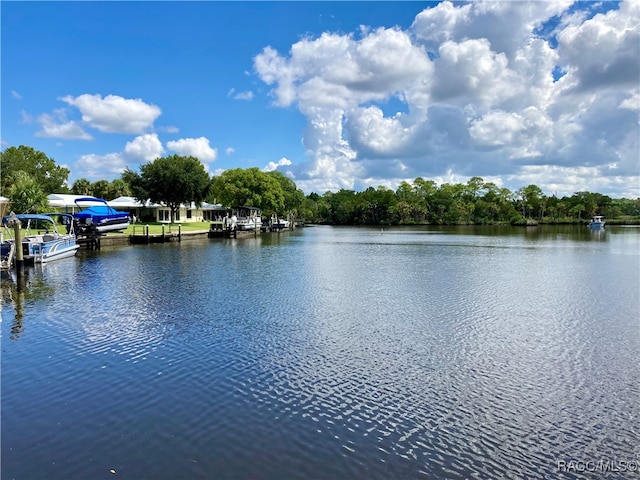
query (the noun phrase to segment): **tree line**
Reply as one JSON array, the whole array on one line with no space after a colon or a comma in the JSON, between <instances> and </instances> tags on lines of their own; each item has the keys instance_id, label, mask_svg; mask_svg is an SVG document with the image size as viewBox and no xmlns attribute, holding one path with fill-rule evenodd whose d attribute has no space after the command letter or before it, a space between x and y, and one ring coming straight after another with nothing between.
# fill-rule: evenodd
<instances>
[{"instance_id":1,"label":"tree line","mask_svg":"<svg viewBox=\"0 0 640 480\"><path fill-rule=\"evenodd\" d=\"M418 177L412 182L402 182L395 191L381 186L377 188L370 187L362 192L343 190L334 193L326 192L323 196L311 193L305 203L306 215L316 223L340 224L344 225L413 224L457 225L462 224L503 224L524 225L534 223L582 223L598 213L612 220L616 219L622 223L637 223L640 218L640 200L616 199L598 193L578 192L570 196L559 197L545 195L537 185L531 185L521 188L514 192L474 176L466 183L446 183L438 186L434 181Z\"/></svg>"},{"instance_id":2,"label":"tree line","mask_svg":"<svg viewBox=\"0 0 640 480\"><path fill-rule=\"evenodd\" d=\"M465 183L437 183L419 177L411 182L402 182L395 191L382 186L358 192L344 189L334 192L304 194L291 179L278 171L264 172L257 168L230 169L217 176L210 176L196 157L174 155L160 158L142 165L138 172L127 168L118 179L91 182L83 178L77 180L69 187L66 182L70 171L58 165L43 153L26 146L6 148L0 159L2 195L10 199L14 212L42 212L48 209L47 195L51 193L68 193L97 197L111 200L120 196L131 196L141 202L149 201L170 207L172 220L181 204L221 203L226 206L252 206L261 208L266 216L292 214L303 222L344 225L437 224L471 224L582 223L595 214L604 215L609 222L640 223L640 199L616 199L594 192L577 192L570 196L547 196L537 185L528 185L513 192L476 176Z\"/></svg>"}]
</instances>

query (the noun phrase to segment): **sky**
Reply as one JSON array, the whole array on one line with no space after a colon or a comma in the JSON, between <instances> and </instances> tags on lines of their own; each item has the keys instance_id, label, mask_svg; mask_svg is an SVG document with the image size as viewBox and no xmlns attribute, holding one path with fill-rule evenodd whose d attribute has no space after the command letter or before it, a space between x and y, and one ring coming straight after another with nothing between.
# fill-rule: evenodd
<instances>
[{"instance_id":1,"label":"sky","mask_svg":"<svg viewBox=\"0 0 640 480\"><path fill-rule=\"evenodd\" d=\"M305 194L383 186L395 190L401 182L419 177L441 183L465 183L474 175L514 191L534 183L547 195L565 196L581 191L597 192L616 198L640 198L640 0L575 2L571 0L501 1L470 2L324 2L285 1L107 2L0 2L1 38L1 148L27 144L70 169L69 184L79 179L114 180L127 168L135 170L154 159L176 154L196 156L212 176L235 167L284 172Z\"/></svg>"}]
</instances>

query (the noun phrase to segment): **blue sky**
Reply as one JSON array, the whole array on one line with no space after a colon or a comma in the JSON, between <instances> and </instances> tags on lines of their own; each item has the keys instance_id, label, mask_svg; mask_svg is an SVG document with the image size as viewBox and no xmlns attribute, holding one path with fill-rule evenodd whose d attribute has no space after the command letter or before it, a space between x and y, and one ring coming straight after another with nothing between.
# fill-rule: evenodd
<instances>
[{"instance_id":1,"label":"blue sky","mask_svg":"<svg viewBox=\"0 0 640 480\"><path fill-rule=\"evenodd\" d=\"M416 2L1 2L1 148L28 144L71 170L70 183L80 178L113 180L127 167L135 169L157 157L175 154L197 156L212 175L231 168L277 169L292 178L305 193L383 185L394 190L401 181L422 177L439 182L465 182L473 175L514 190L534 183L547 194L569 195L584 190L631 198L640 197L640 0L616 2L552 1Z\"/></svg>"}]
</instances>

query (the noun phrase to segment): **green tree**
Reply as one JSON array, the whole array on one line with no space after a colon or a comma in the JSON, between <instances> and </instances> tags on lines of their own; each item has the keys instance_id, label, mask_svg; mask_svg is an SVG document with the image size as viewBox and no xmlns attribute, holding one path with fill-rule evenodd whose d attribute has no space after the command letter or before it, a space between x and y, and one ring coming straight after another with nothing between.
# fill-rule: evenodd
<instances>
[{"instance_id":1,"label":"green tree","mask_svg":"<svg viewBox=\"0 0 640 480\"><path fill-rule=\"evenodd\" d=\"M436 220L435 208L436 209L435 203L438 192L437 184L432 180L425 180L421 177L417 177L414 181L414 190L417 196L416 202L414 207L419 215L423 216L420 220L416 219L416 221L421 221L425 220L432 222Z\"/></svg>"},{"instance_id":2,"label":"green tree","mask_svg":"<svg viewBox=\"0 0 640 480\"><path fill-rule=\"evenodd\" d=\"M475 176L470 179L464 187L464 191L463 193L468 201L472 201L481 196L486 192L482 191L485 190L485 182L481 177Z\"/></svg>"},{"instance_id":3,"label":"green tree","mask_svg":"<svg viewBox=\"0 0 640 480\"><path fill-rule=\"evenodd\" d=\"M73 183L71 190L72 194L79 195L92 196L92 185L90 181L84 178L80 178Z\"/></svg>"},{"instance_id":4,"label":"green tree","mask_svg":"<svg viewBox=\"0 0 640 480\"><path fill-rule=\"evenodd\" d=\"M108 199L112 200L119 197L124 196L130 196L131 194L129 186L122 178L118 178L110 181L107 191L107 195Z\"/></svg>"},{"instance_id":5,"label":"green tree","mask_svg":"<svg viewBox=\"0 0 640 480\"><path fill-rule=\"evenodd\" d=\"M355 191L342 189L337 192L326 192L324 196L329 206L329 221L334 224L348 225L357 223L358 205L358 199Z\"/></svg>"},{"instance_id":6,"label":"green tree","mask_svg":"<svg viewBox=\"0 0 640 480\"><path fill-rule=\"evenodd\" d=\"M455 184L443 183L434 195L433 204L434 210L432 216L434 223L443 224L449 224L466 223L469 217L473 212L470 207L463 197L465 186L459 183Z\"/></svg>"},{"instance_id":7,"label":"green tree","mask_svg":"<svg viewBox=\"0 0 640 480\"><path fill-rule=\"evenodd\" d=\"M299 209L298 213L298 217L305 222L318 223L322 222L320 215L320 204L316 198L315 201L313 195L318 198L320 197L317 194L313 193L308 196L304 198L302 204Z\"/></svg>"},{"instance_id":8,"label":"green tree","mask_svg":"<svg viewBox=\"0 0 640 480\"><path fill-rule=\"evenodd\" d=\"M420 204L419 197L413 185L403 180L395 191L396 202L392 210L393 218L394 222L402 224L410 224L422 222L426 216L426 211L420 208Z\"/></svg>"},{"instance_id":9,"label":"green tree","mask_svg":"<svg viewBox=\"0 0 640 480\"><path fill-rule=\"evenodd\" d=\"M108 198L109 194L109 182L106 180L99 180L91 184L91 187L93 196L107 200L111 200L111 198Z\"/></svg>"},{"instance_id":10,"label":"green tree","mask_svg":"<svg viewBox=\"0 0 640 480\"><path fill-rule=\"evenodd\" d=\"M299 189L297 187L294 181L278 171L271 171L266 174L276 179L281 186L284 196L284 208L283 212L274 212L280 214L288 214L290 213L297 214L305 199L304 193Z\"/></svg>"},{"instance_id":11,"label":"green tree","mask_svg":"<svg viewBox=\"0 0 640 480\"><path fill-rule=\"evenodd\" d=\"M363 211L361 215L361 223L368 224L391 223L391 213L394 209L397 201L394 192L381 185L377 189L370 187L358 195L362 203Z\"/></svg>"},{"instance_id":12,"label":"green tree","mask_svg":"<svg viewBox=\"0 0 640 480\"><path fill-rule=\"evenodd\" d=\"M546 205L546 197L542 191L538 186L532 184L518 190L517 193L520 199L523 211L526 209L529 218L535 217L542 218L543 209L543 205Z\"/></svg>"},{"instance_id":13,"label":"green tree","mask_svg":"<svg viewBox=\"0 0 640 480\"><path fill-rule=\"evenodd\" d=\"M56 165L54 160L46 156L43 152L37 151L31 147L22 145L18 147L10 147L6 149L0 154L1 176L1 182L2 192L6 192L10 185L16 183L17 179L15 177L18 171L23 171L32 177L46 195L53 193L60 193L67 192L68 188L65 185L70 172L69 169Z\"/></svg>"},{"instance_id":14,"label":"green tree","mask_svg":"<svg viewBox=\"0 0 640 480\"><path fill-rule=\"evenodd\" d=\"M143 203L148 200L154 203L162 203L171 210L171 223L175 218L181 204L188 204L192 202L198 206L206 199L210 192L211 186L211 178L206 172L202 163L196 157L173 155L159 158L140 167L140 175L128 169L122 174L122 179L131 186L132 193L137 200Z\"/></svg>"},{"instance_id":15,"label":"green tree","mask_svg":"<svg viewBox=\"0 0 640 480\"><path fill-rule=\"evenodd\" d=\"M132 196L139 201L144 202L149 199L150 195L146 189L146 185L144 183L140 174L132 170L127 167L123 173L121 174L121 178L127 186L131 196Z\"/></svg>"},{"instance_id":16,"label":"green tree","mask_svg":"<svg viewBox=\"0 0 640 480\"><path fill-rule=\"evenodd\" d=\"M283 212L285 208L285 194L276 176L270 175L255 167L247 169L240 168L227 170L220 175L213 178L213 184L210 196L217 201L228 206L252 206L262 209L265 215L270 215L274 213Z\"/></svg>"},{"instance_id":17,"label":"green tree","mask_svg":"<svg viewBox=\"0 0 640 480\"><path fill-rule=\"evenodd\" d=\"M312 202L316 205L314 222L323 223L331 223L331 204L329 201L328 195L332 192L328 192L321 196L313 192L306 198Z\"/></svg>"},{"instance_id":18,"label":"green tree","mask_svg":"<svg viewBox=\"0 0 640 480\"><path fill-rule=\"evenodd\" d=\"M49 208L49 204L46 193L42 189L36 180L30 175L23 171L16 171L12 177L14 182L8 188L6 192L11 204L10 209L16 213L35 213L47 211Z\"/></svg>"}]
</instances>

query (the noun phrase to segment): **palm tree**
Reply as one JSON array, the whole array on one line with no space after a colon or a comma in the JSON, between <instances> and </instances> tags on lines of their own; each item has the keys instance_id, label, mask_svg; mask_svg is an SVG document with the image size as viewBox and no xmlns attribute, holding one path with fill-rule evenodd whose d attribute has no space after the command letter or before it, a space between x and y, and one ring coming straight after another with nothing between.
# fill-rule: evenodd
<instances>
[{"instance_id":1,"label":"palm tree","mask_svg":"<svg viewBox=\"0 0 640 480\"><path fill-rule=\"evenodd\" d=\"M14 175L14 183L7 189L7 196L10 200L12 210L19 213L35 213L45 211L49 208L49 204L46 193L42 189L35 179L30 175L23 171L17 171Z\"/></svg>"},{"instance_id":2,"label":"palm tree","mask_svg":"<svg viewBox=\"0 0 640 480\"><path fill-rule=\"evenodd\" d=\"M71 190L73 194L89 196L92 195L92 189L91 182L84 178L80 178L74 182Z\"/></svg>"}]
</instances>

